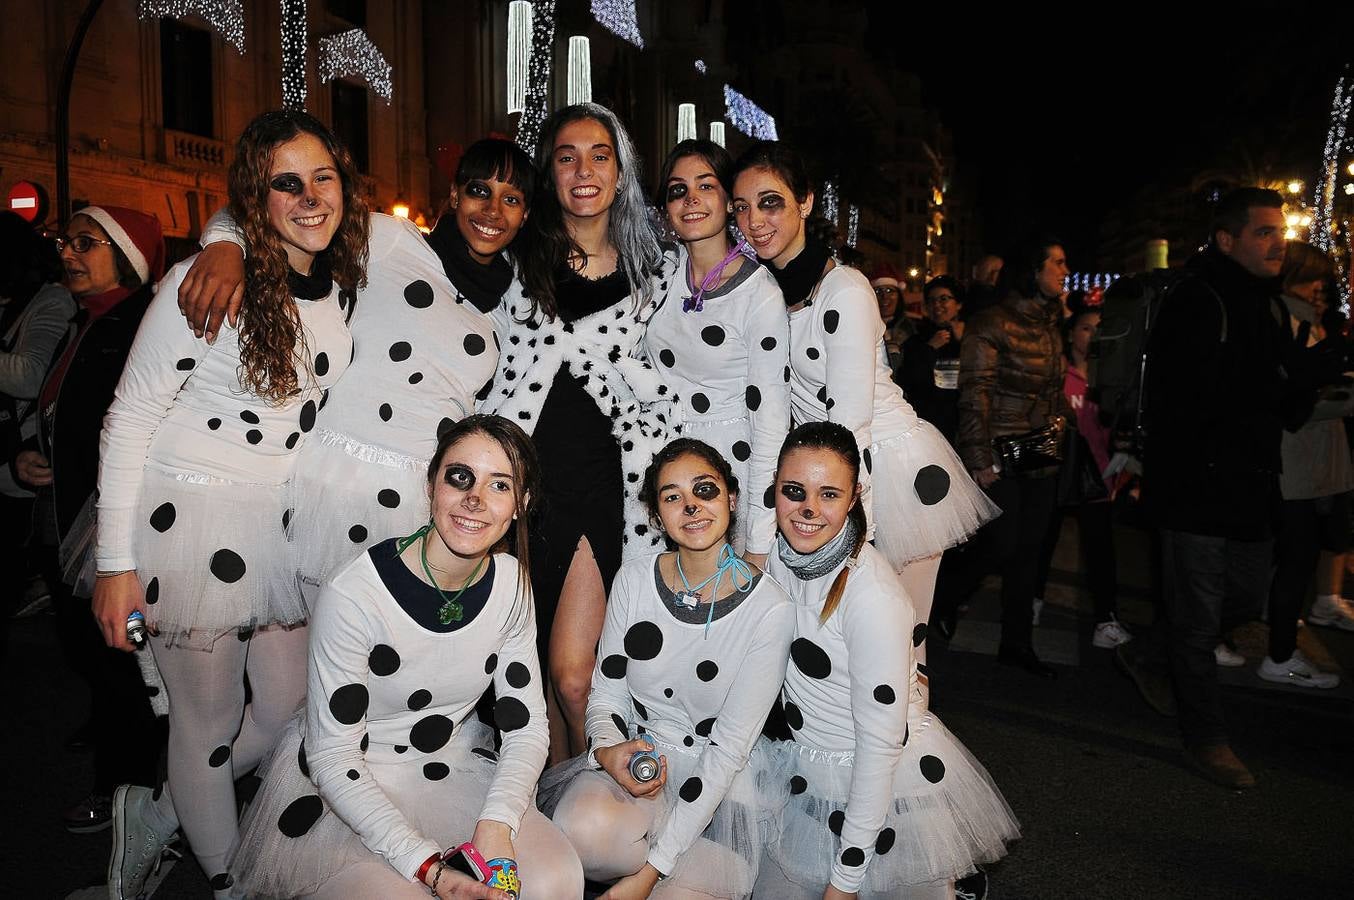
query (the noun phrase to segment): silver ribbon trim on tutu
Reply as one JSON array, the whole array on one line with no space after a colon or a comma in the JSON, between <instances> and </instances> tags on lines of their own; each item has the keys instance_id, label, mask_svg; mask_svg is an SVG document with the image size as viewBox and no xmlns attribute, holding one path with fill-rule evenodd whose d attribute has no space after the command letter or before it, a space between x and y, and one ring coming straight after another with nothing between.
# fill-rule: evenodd
<instances>
[{"instance_id":1,"label":"silver ribbon trim on tutu","mask_svg":"<svg viewBox=\"0 0 1354 900\"><path fill-rule=\"evenodd\" d=\"M747 422L750 418L746 415L725 419L695 418L687 418L685 425L688 429L693 426L710 427L718 427Z\"/></svg>"},{"instance_id":2,"label":"silver ribbon trim on tutu","mask_svg":"<svg viewBox=\"0 0 1354 900\"><path fill-rule=\"evenodd\" d=\"M388 468L404 470L419 473L426 467L426 461L421 461L407 455L376 446L362 443L342 434L324 429L318 429L318 438L321 446L337 448L347 455L360 461Z\"/></svg>"}]
</instances>

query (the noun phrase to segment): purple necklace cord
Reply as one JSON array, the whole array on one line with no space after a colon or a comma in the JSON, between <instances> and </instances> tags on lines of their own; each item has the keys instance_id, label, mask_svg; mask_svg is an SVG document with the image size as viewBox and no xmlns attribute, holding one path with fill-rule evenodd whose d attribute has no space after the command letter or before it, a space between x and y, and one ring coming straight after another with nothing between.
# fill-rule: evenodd
<instances>
[{"instance_id":1,"label":"purple necklace cord","mask_svg":"<svg viewBox=\"0 0 1354 900\"><path fill-rule=\"evenodd\" d=\"M720 263L706 274L702 281L698 290L691 296L684 299L682 307L682 312L703 312L704 294L718 284L720 277L727 266L737 257L745 252L748 246L745 239L740 239ZM688 284L692 274L692 263L689 257L688 262Z\"/></svg>"}]
</instances>

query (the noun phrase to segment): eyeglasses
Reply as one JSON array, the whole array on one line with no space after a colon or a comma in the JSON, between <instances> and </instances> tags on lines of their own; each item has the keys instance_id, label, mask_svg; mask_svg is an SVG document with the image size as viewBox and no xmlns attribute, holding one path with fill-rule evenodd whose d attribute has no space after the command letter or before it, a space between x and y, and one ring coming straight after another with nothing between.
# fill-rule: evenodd
<instances>
[{"instance_id":1,"label":"eyeglasses","mask_svg":"<svg viewBox=\"0 0 1354 900\"><path fill-rule=\"evenodd\" d=\"M81 234L73 237L57 236L53 238L58 252L62 252L68 244L75 253L86 253L96 244L100 245L113 246L113 241L99 239L86 234Z\"/></svg>"},{"instance_id":2,"label":"eyeglasses","mask_svg":"<svg viewBox=\"0 0 1354 900\"><path fill-rule=\"evenodd\" d=\"M874 288L874 292L877 294L894 294L898 293L898 289L893 287L882 286Z\"/></svg>"}]
</instances>

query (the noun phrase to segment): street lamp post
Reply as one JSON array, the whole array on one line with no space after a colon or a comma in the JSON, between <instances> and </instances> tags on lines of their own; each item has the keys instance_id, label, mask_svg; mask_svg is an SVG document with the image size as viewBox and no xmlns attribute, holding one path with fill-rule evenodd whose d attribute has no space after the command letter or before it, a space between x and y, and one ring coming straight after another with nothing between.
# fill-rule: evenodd
<instances>
[{"instance_id":1,"label":"street lamp post","mask_svg":"<svg viewBox=\"0 0 1354 900\"><path fill-rule=\"evenodd\" d=\"M102 0L89 0L77 24L66 53L59 85L56 112L56 181L58 222L64 226L71 216L71 200L69 182L69 125L70 99L74 74L85 36L102 4Z\"/></svg>"}]
</instances>

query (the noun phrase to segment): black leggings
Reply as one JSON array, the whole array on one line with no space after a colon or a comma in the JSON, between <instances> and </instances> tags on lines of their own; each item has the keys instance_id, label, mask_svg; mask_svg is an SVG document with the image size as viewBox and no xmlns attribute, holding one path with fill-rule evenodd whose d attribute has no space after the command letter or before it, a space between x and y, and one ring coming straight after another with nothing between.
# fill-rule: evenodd
<instances>
[{"instance_id":1,"label":"black leggings","mask_svg":"<svg viewBox=\"0 0 1354 900\"><path fill-rule=\"evenodd\" d=\"M1117 614L1117 570L1113 526L1113 504L1105 501L1081 504L1073 510L1077 518L1081 561L1088 588L1093 600L1095 619L1097 623L1105 622ZM1059 508L1053 515L1042 545L1035 594L1038 598L1044 596L1052 559L1059 539L1064 515L1069 511Z\"/></svg>"}]
</instances>

